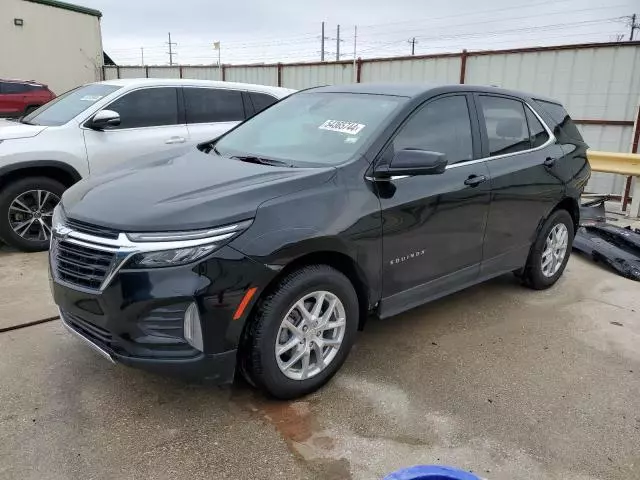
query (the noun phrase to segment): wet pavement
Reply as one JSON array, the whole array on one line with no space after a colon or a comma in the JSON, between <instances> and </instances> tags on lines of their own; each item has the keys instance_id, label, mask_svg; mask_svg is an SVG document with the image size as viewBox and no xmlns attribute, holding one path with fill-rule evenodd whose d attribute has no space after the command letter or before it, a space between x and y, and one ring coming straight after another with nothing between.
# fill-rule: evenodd
<instances>
[{"instance_id":1,"label":"wet pavement","mask_svg":"<svg viewBox=\"0 0 640 480\"><path fill-rule=\"evenodd\" d=\"M388 320L369 322L340 373L322 390L294 403L269 401L241 382L229 388L193 385L110 364L69 335L57 321L0 333L0 478L5 479L290 479L378 479L394 469L425 462L457 465L489 479L543 479L571 480L640 478L640 286L574 255L564 278L552 289L541 293L522 288L508 275ZM0 308L4 323L12 322L11 314L22 315L19 305L8 302L5 293L9 280L3 277ZM30 297L30 308L48 308L49 297Z\"/></svg>"}]
</instances>

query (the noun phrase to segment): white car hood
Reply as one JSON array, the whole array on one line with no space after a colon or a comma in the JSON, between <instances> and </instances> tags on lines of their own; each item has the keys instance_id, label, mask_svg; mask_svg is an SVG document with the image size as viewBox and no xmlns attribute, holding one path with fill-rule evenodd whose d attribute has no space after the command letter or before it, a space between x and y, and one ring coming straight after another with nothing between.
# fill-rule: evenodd
<instances>
[{"instance_id":1,"label":"white car hood","mask_svg":"<svg viewBox=\"0 0 640 480\"><path fill-rule=\"evenodd\" d=\"M5 140L25 138L33 137L37 135L47 128L46 126L29 125L7 120L0 120L0 141Z\"/></svg>"}]
</instances>

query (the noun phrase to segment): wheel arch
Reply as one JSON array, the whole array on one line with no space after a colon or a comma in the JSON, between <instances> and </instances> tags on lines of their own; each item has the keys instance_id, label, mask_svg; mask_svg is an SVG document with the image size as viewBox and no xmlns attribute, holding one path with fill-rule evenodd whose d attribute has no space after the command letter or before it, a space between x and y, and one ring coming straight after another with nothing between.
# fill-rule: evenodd
<instances>
[{"instance_id":1,"label":"wheel arch","mask_svg":"<svg viewBox=\"0 0 640 480\"><path fill-rule=\"evenodd\" d=\"M547 216L547 218L555 212L559 210L566 210L570 215L572 217L574 229L574 234L578 230L580 218L580 208L577 199L572 197L565 197L551 210Z\"/></svg>"},{"instance_id":2,"label":"wheel arch","mask_svg":"<svg viewBox=\"0 0 640 480\"><path fill-rule=\"evenodd\" d=\"M0 168L0 188L12 182L23 178L34 177L48 177L60 182L67 188L71 186L82 178L79 172L71 166L63 162L52 160L38 160L34 161L22 162Z\"/></svg>"},{"instance_id":3,"label":"wheel arch","mask_svg":"<svg viewBox=\"0 0 640 480\"><path fill-rule=\"evenodd\" d=\"M299 256L290 261L282 268L278 272L269 282L265 288L261 291L246 319L244 330L246 330L263 298L269 295L282 279L292 272L310 265L326 265L335 269L347 277L352 284L356 292L358 298L359 312L359 319L358 326L360 330L364 328L370 309L371 294L368 282L364 273L355 260L350 256L345 253L334 250L323 250L307 253Z\"/></svg>"}]
</instances>

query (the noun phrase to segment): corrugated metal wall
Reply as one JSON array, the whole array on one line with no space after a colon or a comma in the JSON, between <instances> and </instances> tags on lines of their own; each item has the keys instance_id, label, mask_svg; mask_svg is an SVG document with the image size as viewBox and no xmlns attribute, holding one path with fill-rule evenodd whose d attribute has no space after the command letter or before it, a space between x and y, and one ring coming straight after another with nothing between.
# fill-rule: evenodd
<instances>
[{"instance_id":1,"label":"corrugated metal wall","mask_svg":"<svg viewBox=\"0 0 640 480\"><path fill-rule=\"evenodd\" d=\"M282 86L295 89L301 89L316 86L334 84L352 83L354 80L354 68L352 63L331 63L322 65L310 65L282 66Z\"/></svg>"},{"instance_id":2,"label":"corrugated metal wall","mask_svg":"<svg viewBox=\"0 0 640 480\"><path fill-rule=\"evenodd\" d=\"M551 97L560 100L576 119L624 120L633 121L636 105L629 100L638 98L640 94L640 48L612 47L517 53L470 55L467 60L465 84L493 85L521 90Z\"/></svg>"},{"instance_id":3,"label":"corrugated metal wall","mask_svg":"<svg viewBox=\"0 0 640 480\"><path fill-rule=\"evenodd\" d=\"M229 81L249 83L274 86L278 85L278 66L227 66L225 69L225 80Z\"/></svg>"},{"instance_id":4,"label":"corrugated metal wall","mask_svg":"<svg viewBox=\"0 0 640 480\"><path fill-rule=\"evenodd\" d=\"M205 80L221 80L221 69L216 66L182 66L183 74L183 78Z\"/></svg>"},{"instance_id":5,"label":"corrugated metal wall","mask_svg":"<svg viewBox=\"0 0 640 480\"><path fill-rule=\"evenodd\" d=\"M458 83L460 78L461 60L460 56L428 58L422 60L416 60L408 59L400 60L366 61L362 63L361 82L397 82Z\"/></svg>"},{"instance_id":6,"label":"corrugated metal wall","mask_svg":"<svg viewBox=\"0 0 640 480\"><path fill-rule=\"evenodd\" d=\"M167 66L153 66L147 68L149 78L180 78L180 67L174 66L173 67ZM121 73L122 76L122 70Z\"/></svg>"},{"instance_id":7,"label":"corrugated metal wall","mask_svg":"<svg viewBox=\"0 0 640 480\"><path fill-rule=\"evenodd\" d=\"M467 84L492 85L526 91L558 99L565 105L577 123L586 140L593 149L626 152L630 150L633 124L640 99L640 42L608 43L449 54L381 59L358 60L355 71L352 62L335 62L298 64L223 66L225 80L230 81L282 86L299 89L320 85L358 82L392 82L457 83L463 80ZM595 192L621 194L624 183L624 177L594 173L587 190ZM217 67L199 66L182 66L182 78L191 78L219 80L219 73ZM148 67L149 76L177 78L181 75L178 67ZM119 67L120 79L146 75L143 67ZM105 79L117 78L119 70L115 67L104 67Z\"/></svg>"},{"instance_id":8,"label":"corrugated metal wall","mask_svg":"<svg viewBox=\"0 0 640 480\"><path fill-rule=\"evenodd\" d=\"M141 78L146 76L146 69L143 67L128 67L124 69L120 68L120 78Z\"/></svg>"}]
</instances>

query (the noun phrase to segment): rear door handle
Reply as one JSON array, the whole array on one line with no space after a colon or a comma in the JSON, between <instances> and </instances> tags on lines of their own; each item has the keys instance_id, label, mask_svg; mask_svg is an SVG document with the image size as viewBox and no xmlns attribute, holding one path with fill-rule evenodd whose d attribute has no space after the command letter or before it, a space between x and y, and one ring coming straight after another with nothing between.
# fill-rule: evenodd
<instances>
[{"instance_id":1,"label":"rear door handle","mask_svg":"<svg viewBox=\"0 0 640 480\"><path fill-rule=\"evenodd\" d=\"M487 180L487 177L483 175L470 175L464 182L464 184L468 186L475 187L484 182Z\"/></svg>"},{"instance_id":2,"label":"rear door handle","mask_svg":"<svg viewBox=\"0 0 640 480\"><path fill-rule=\"evenodd\" d=\"M166 144L175 144L184 143L186 142L186 138L182 137L175 136L170 138L165 141Z\"/></svg>"},{"instance_id":3,"label":"rear door handle","mask_svg":"<svg viewBox=\"0 0 640 480\"><path fill-rule=\"evenodd\" d=\"M552 157L547 157L543 163L545 167L553 167L555 164L557 159Z\"/></svg>"}]
</instances>

